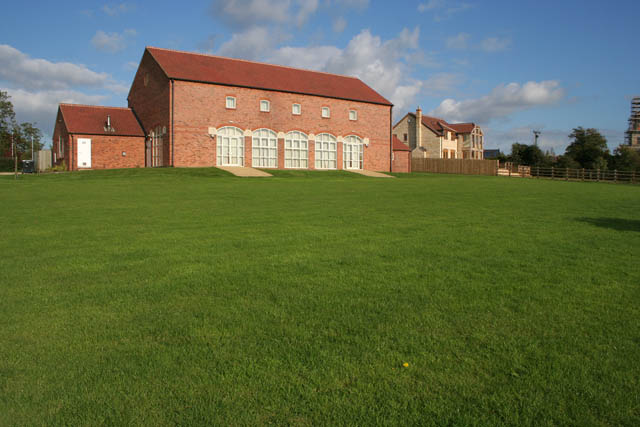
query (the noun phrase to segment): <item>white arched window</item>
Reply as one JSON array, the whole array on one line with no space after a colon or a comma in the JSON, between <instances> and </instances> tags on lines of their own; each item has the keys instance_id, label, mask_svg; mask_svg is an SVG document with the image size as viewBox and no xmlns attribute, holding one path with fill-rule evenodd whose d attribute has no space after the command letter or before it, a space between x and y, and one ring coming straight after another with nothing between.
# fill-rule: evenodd
<instances>
[{"instance_id":1,"label":"white arched window","mask_svg":"<svg viewBox=\"0 0 640 427\"><path fill-rule=\"evenodd\" d=\"M306 134L298 131L292 131L287 133L285 139L285 168L308 168L308 139Z\"/></svg>"},{"instance_id":2,"label":"white arched window","mask_svg":"<svg viewBox=\"0 0 640 427\"><path fill-rule=\"evenodd\" d=\"M335 136L327 133L323 133L315 136L315 169L337 169L337 141Z\"/></svg>"},{"instance_id":3,"label":"white arched window","mask_svg":"<svg viewBox=\"0 0 640 427\"><path fill-rule=\"evenodd\" d=\"M244 134L242 130L236 127L221 127L217 133L217 166L243 166L244 162Z\"/></svg>"},{"instance_id":4,"label":"white arched window","mask_svg":"<svg viewBox=\"0 0 640 427\"><path fill-rule=\"evenodd\" d=\"M360 137L356 136L348 136L344 138L343 145L343 157L344 169L363 169L363 160L364 146L363 141Z\"/></svg>"},{"instance_id":5,"label":"white arched window","mask_svg":"<svg viewBox=\"0 0 640 427\"><path fill-rule=\"evenodd\" d=\"M252 167L277 168L277 135L274 131L267 129L260 129L253 132L252 147Z\"/></svg>"}]
</instances>

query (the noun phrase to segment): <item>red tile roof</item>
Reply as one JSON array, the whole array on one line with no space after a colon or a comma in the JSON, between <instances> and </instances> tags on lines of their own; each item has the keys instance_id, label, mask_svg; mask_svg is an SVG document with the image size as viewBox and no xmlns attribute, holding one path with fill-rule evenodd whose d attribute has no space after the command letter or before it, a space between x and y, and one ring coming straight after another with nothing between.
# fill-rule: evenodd
<instances>
[{"instance_id":1,"label":"red tile roof","mask_svg":"<svg viewBox=\"0 0 640 427\"><path fill-rule=\"evenodd\" d=\"M400 141L397 137L398 136L393 135L392 141L393 143L393 151L411 151L411 149L404 143Z\"/></svg>"},{"instance_id":2,"label":"red tile roof","mask_svg":"<svg viewBox=\"0 0 640 427\"><path fill-rule=\"evenodd\" d=\"M471 133L476 126L474 123L460 123L456 124L449 124L450 127L454 129L457 133Z\"/></svg>"},{"instance_id":3,"label":"red tile roof","mask_svg":"<svg viewBox=\"0 0 640 427\"><path fill-rule=\"evenodd\" d=\"M170 79L193 81L216 84L304 94L392 106L390 102L360 80L358 78L249 61L209 55L177 51L151 47L145 48L156 61Z\"/></svg>"},{"instance_id":4,"label":"red tile roof","mask_svg":"<svg viewBox=\"0 0 640 427\"><path fill-rule=\"evenodd\" d=\"M144 133L131 108L111 107L82 105L74 104L60 104L60 109L68 131L69 133L80 134L103 135L132 136L144 136ZM110 116L111 125L114 131L106 131L107 116Z\"/></svg>"}]
</instances>

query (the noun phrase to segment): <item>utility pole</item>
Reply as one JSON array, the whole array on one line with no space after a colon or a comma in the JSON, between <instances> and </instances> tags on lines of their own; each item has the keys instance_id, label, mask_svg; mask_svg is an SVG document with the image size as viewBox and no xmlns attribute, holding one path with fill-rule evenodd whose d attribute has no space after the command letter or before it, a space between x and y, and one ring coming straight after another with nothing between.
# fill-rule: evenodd
<instances>
[{"instance_id":1,"label":"utility pole","mask_svg":"<svg viewBox=\"0 0 640 427\"><path fill-rule=\"evenodd\" d=\"M14 137L13 133L12 132L11 137L12 146L14 157L14 168L15 178L17 181L18 175L17 169L18 171L17 164L17 148Z\"/></svg>"}]
</instances>

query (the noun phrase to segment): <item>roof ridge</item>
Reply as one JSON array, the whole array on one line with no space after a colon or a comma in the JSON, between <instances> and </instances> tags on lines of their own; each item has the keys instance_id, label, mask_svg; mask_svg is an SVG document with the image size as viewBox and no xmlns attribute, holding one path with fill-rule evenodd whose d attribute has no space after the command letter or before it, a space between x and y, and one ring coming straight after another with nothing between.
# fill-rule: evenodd
<instances>
[{"instance_id":1,"label":"roof ridge","mask_svg":"<svg viewBox=\"0 0 640 427\"><path fill-rule=\"evenodd\" d=\"M242 62L254 64L271 66L276 67L289 69L299 71L304 71L346 78L362 81L360 78L353 76L328 72L288 66L278 64L274 64L265 62L255 61L237 58L228 57L217 55L195 52L184 51L173 49L162 48L151 46L146 46L146 49L153 49L179 53L193 55L237 61Z\"/></svg>"},{"instance_id":2,"label":"roof ridge","mask_svg":"<svg viewBox=\"0 0 640 427\"><path fill-rule=\"evenodd\" d=\"M80 107L99 108L116 109L129 110L133 110L129 107L118 107L108 106L90 105L84 104L64 103L59 103L60 106L64 106L63 105L67 106Z\"/></svg>"}]
</instances>

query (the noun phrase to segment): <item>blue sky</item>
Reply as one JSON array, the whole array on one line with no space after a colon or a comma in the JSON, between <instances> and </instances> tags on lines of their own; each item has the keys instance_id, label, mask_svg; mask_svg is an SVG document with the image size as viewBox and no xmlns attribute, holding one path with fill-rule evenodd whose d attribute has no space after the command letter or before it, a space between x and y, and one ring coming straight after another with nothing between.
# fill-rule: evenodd
<instances>
[{"instance_id":1,"label":"blue sky","mask_svg":"<svg viewBox=\"0 0 640 427\"><path fill-rule=\"evenodd\" d=\"M596 127L606 136L612 149L622 143L631 97L640 94L640 56L636 47L640 1L522 1L427 0L415 1L344 0L212 0L177 3L173 1L92 2L84 1L48 2L13 2L3 5L3 24L0 28L0 89L10 93L20 121L36 121L45 134L51 136L57 102L71 102L126 106L126 96L145 45L223 55L358 76L393 102L395 121L417 107L450 121L475 121L485 128L487 148L500 148L508 152L512 142L532 143L532 128L542 129L540 146L562 154L573 126Z\"/></svg>"}]
</instances>

